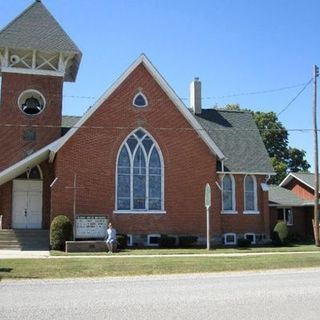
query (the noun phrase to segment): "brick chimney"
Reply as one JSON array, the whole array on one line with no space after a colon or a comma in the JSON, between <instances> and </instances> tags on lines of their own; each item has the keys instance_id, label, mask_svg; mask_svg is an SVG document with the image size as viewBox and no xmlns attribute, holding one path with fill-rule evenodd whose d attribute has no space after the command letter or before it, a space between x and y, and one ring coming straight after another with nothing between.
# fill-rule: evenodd
<instances>
[{"instance_id":1,"label":"brick chimney","mask_svg":"<svg viewBox=\"0 0 320 320\"><path fill-rule=\"evenodd\" d=\"M195 77L193 81L191 82L190 87L190 106L194 114L201 114L202 110L202 105L201 107L202 102L201 93L201 82L198 77Z\"/></svg>"}]
</instances>

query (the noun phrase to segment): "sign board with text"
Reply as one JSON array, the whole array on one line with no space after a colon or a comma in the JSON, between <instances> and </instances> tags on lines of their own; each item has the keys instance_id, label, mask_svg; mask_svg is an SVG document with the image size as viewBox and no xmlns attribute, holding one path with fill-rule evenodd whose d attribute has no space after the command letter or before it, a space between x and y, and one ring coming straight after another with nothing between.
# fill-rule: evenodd
<instances>
[{"instance_id":1,"label":"sign board with text","mask_svg":"<svg viewBox=\"0 0 320 320\"><path fill-rule=\"evenodd\" d=\"M78 215L76 218L76 238L79 239L101 239L105 238L108 223L108 219L107 216L100 216L82 215Z\"/></svg>"}]
</instances>

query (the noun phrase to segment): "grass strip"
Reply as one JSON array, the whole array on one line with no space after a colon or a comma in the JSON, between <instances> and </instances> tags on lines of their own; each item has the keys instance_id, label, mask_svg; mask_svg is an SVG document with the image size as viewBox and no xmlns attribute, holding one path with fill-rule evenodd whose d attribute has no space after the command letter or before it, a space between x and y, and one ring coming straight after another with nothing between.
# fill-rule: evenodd
<instances>
[{"instance_id":1,"label":"grass strip","mask_svg":"<svg viewBox=\"0 0 320 320\"><path fill-rule=\"evenodd\" d=\"M263 270L283 268L295 268L316 267L320 267L320 254L307 253L305 254L299 254L260 256L232 257L175 257L153 258L133 258L129 259L123 258L109 259L89 258L47 259L4 259L0 261L0 279L34 279L96 277L146 275L192 273L234 271L257 270Z\"/></svg>"}]
</instances>

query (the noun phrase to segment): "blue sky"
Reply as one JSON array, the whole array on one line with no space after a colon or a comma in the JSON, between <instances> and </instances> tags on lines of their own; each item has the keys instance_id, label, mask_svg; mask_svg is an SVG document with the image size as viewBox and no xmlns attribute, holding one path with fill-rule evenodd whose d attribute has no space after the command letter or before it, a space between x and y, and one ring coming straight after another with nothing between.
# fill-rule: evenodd
<instances>
[{"instance_id":1,"label":"blue sky","mask_svg":"<svg viewBox=\"0 0 320 320\"><path fill-rule=\"evenodd\" d=\"M320 64L319 22L320 0L315 0L153 0L43 0L43 2L82 51L83 57L76 83L66 83L64 93L64 114L81 115L124 71L142 52L146 53L156 67L188 106L189 83L197 75L202 81L204 107L210 107L216 104L223 106L227 103L238 103L242 106L257 111L272 111L279 113L296 95L311 78L314 64ZM313 164L313 142L311 132L290 131L294 129L312 129L312 85L310 85L288 109L278 117L290 132L290 145L307 151L307 160ZM32 0L1 0L0 29L4 26L31 4ZM256 92L294 86L290 89L262 94L242 94L250 92Z\"/></svg>"}]
</instances>

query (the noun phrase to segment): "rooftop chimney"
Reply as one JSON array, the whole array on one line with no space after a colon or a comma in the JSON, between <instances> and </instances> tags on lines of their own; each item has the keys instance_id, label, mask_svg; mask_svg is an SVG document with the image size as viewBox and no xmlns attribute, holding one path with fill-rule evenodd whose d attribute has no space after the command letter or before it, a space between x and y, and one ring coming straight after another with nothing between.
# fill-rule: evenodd
<instances>
[{"instance_id":1,"label":"rooftop chimney","mask_svg":"<svg viewBox=\"0 0 320 320\"><path fill-rule=\"evenodd\" d=\"M195 77L193 81L191 82L190 87L190 107L191 107L194 114L201 114L202 109L201 104L202 100L201 95L201 82L198 77Z\"/></svg>"}]
</instances>

